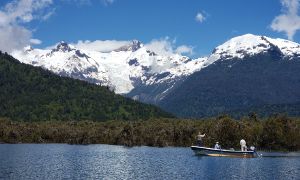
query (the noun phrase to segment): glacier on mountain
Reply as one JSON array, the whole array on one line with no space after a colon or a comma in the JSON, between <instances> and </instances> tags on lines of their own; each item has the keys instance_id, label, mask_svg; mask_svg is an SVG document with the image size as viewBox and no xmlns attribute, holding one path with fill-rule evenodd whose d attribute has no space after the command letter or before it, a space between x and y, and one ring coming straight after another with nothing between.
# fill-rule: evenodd
<instances>
[{"instance_id":1,"label":"glacier on mountain","mask_svg":"<svg viewBox=\"0 0 300 180\"><path fill-rule=\"evenodd\" d=\"M60 75L88 81L94 83L105 86L108 86L117 93L121 94L125 94L131 91L134 87L135 81L140 80L144 85L149 85L166 81L171 79L175 80L183 76L187 76L207 65L205 62L207 58L190 59L188 57L177 54L173 54L169 56L163 56L149 50L140 42L134 39L131 43L109 52L101 52L93 50L80 49L63 41L59 43L53 49L34 49L30 47L26 47L23 51L14 51L12 55L24 63L42 67ZM160 76L164 78L156 78Z\"/></svg>"}]
</instances>

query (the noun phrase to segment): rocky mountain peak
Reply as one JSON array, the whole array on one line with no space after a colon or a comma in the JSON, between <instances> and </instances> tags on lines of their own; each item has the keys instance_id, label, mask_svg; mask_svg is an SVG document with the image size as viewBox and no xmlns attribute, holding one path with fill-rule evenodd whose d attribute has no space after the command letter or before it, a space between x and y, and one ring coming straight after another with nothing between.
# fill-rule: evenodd
<instances>
[{"instance_id":1,"label":"rocky mountain peak","mask_svg":"<svg viewBox=\"0 0 300 180\"><path fill-rule=\"evenodd\" d=\"M62 41L58 43L55 49L53 49L54 51L69 52L73 50L73 48L67 43L68 42Z\"/></svg>"},{"instance_id":2,"label":"rocky mountain peak","mask_svg":"<svg viewBox=\"0 0 300 180\"><path fill-rule=\"evenodd\" d=\"M134 52L141 48L143 45L141 42L142 41L135 40L131 40L133 41L129 44L121 47L114 51L117 51L115 52L122 51L130 51Z\"/></svg>"}]
</instances>

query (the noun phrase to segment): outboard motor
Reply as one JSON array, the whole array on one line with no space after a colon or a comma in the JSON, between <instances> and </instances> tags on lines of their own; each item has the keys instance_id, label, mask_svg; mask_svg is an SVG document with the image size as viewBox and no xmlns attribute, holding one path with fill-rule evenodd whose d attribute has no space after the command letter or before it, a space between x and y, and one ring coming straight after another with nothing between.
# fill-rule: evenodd
<instances>
[{"instance_id":1,"label":"outboard motor","mask_svg":"<svg viewBox=\"0 0 300 180\"><path fill-rule=\"evenodd\" d=\"M255 147L254 146L250 146L250 150L253 151L255 151Z\"/></svg>"},{"instance_id":2,"label":"outboard motor","mask_svg":"<svg viewBox=\"0 0 300 180\"><path fill-rule=\"evenodd\" d=\"M262 157L262 154L258 154L256 151L256 148L254 146L250 146L250 150L253 151L254 151L255 155L255 157Z\"/></svg>"}]
</instances>

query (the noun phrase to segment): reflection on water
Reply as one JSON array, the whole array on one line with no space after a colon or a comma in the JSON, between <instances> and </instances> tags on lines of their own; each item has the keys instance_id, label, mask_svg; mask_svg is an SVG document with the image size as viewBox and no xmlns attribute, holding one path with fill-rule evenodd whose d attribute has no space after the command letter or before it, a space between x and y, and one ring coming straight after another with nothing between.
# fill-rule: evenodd
<instances>
[{"instance_id":1,"label":"reflection on water","mask_svg":"<svg viewBox=\"0 0 300 180\"><path fill-rule=\"evenodd\" d=\"M296 157L300 157L300 152L290 152L286 153L280 152L258 152L258 155L259 153L261 157L271 157L275 158L278 157L278 158L285 157L292 157L290 158Z\"/></svg>"},{"instance_id":2,"label":"reflection on water","mask_svg":"<svg viewBox=\"0 0 300 180\"><path fill-rule=\"evenodd\" d=\"M102 145L92 145L86 146L58 144L24 144L12 145L2 144L0 147L0 179L297 179L300 175L300 157L264 158L243 159L237 158L230 158L208 157L195 156L189 148L162 148L140 147L128 148L120 146Z\"/></svg>"}]
</instances>

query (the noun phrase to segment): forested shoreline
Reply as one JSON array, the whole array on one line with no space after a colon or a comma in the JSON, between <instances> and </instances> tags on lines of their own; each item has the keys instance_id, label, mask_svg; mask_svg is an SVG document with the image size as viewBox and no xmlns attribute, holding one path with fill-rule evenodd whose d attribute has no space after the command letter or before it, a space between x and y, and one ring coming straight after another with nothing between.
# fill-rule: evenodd
<instances>
[{"instance_id":1,"label":"forested shoreline","mask_svg":"<svg viewBox=\"0 0 300 180\"><path fill-rule=\"evenodd\" d=\"M205 146L212 147L216 141L220 142L222 148L239 148L239 142L241 138L245 139L248 145L253 145L259 149L269 150L296 151L300 150L300 118L291 118L284 115L275 115L261 120L254 115L237 120L225 115L214 118L202 120L158 119L153 119L145 121L120 121L118 120L98 122L94 121L39 121L33 122L15 121L5 118L0 118L0 143L57 143L80 144L106 144L132 146L155 146L159 147L174 146L187 147L195 143L196 136L199 131L206 134L204 141Z\"/></svg>"}]
</instances>

